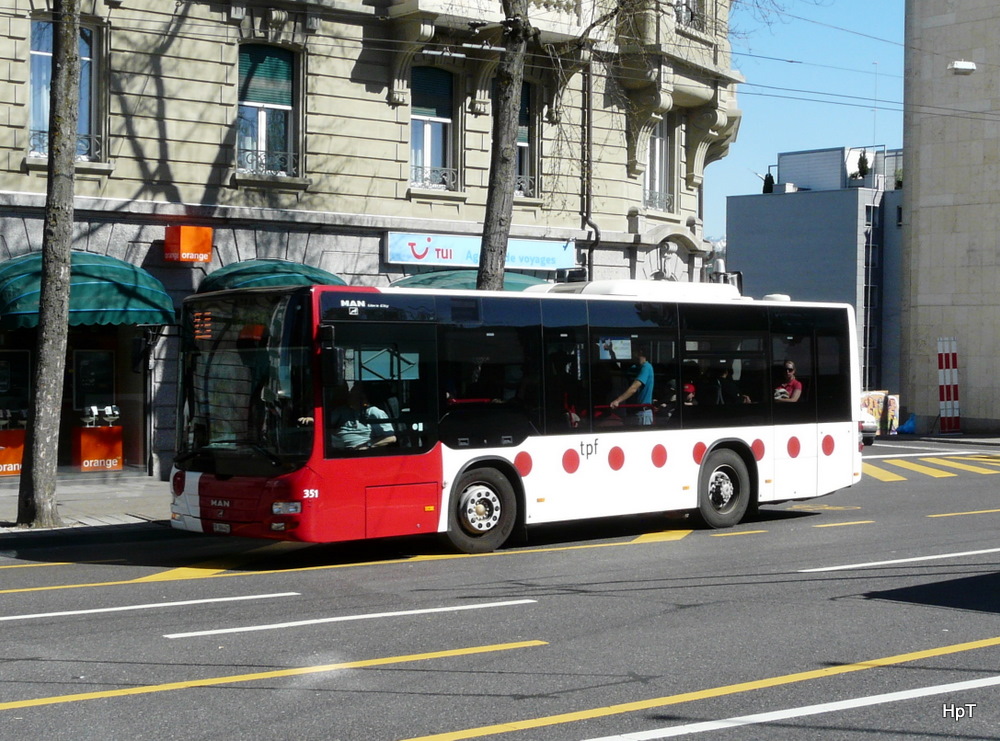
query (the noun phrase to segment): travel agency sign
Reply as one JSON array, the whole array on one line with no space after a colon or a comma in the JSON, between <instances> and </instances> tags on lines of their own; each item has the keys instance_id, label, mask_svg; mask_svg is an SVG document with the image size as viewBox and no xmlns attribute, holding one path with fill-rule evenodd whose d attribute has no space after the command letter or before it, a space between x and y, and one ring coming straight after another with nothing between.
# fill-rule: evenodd
<instances>
[{"instance_id":1,"label":"travel agency sign","mask_svg":"<svg viewBox=\"0 0 1000 741\"><path fill-rule=\"evenodd\" d=\"M418 233L403 233L391 232L387 234L386 251L386 262L400 264L458 268L478 267L481 248L481 238L477 236L464 236ZM563 241L511 239L508 241L505 269L550 271L577 267L574 240Z\"/></svg>"}]
</instances>

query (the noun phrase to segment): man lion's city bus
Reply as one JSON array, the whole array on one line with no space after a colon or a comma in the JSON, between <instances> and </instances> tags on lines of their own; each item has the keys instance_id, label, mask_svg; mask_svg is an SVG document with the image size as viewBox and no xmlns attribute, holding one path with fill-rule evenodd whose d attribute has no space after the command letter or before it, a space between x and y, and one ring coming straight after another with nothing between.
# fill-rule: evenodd
<instances>
[{"instance_id":1,"label":"man lion's city bus","mask_svg":"<svg viewBox=\"0 0 1000 741\"><path fill-rule=\"evenodd\" d=\"M853 307L788 301L787 297L746 299L731 285L627 281L540 285L521 293L320 286L230 290L192 296L184 301L177 454L172 475L172 525L183 530L310 542L332 542L440 532L462 553L488 552L502 546L517 527L634 514L686 510L710 528L732 527L760 505L819 497L860 481L858 352ZM796 401L780 398L790 375L797 379Z\"/></svg>"}]
</instances>

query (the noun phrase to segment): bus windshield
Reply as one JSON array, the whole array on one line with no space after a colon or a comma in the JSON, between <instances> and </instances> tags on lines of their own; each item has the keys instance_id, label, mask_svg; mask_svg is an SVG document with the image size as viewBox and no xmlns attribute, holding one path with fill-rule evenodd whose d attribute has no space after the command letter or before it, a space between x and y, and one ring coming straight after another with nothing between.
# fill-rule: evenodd
<instances>
[{"instance_id":1,"label":"bus windshield","mask_svg":"<svg viewBox=\"0 0 1000 741\"><path fill-rule=\"evenodd\" d=\"M300 467L311 453L313 407L308 293L281 291L232 294L216 298L204 297L185 313L183 368L179 447L176 463L180 469L248 474L273 473Z\"/></svg>"}]
</instances>

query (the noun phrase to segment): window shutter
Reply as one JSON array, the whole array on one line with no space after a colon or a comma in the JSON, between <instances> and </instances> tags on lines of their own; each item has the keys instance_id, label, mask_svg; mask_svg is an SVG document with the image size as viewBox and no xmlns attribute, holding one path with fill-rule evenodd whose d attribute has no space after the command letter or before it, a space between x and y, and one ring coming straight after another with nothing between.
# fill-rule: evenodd
<instances>
[{"instance_id":1,"label":"window shutter","mask_svg":"<svg viewBox=\"0 0 1000 741\"><path fill-rule=\"evenodd\" d=\"M239 58L239 101L273 105L292 106L292 89L294 56L290 51L274 47L244 44L240 47Z\"/></svg>"},{"instance_id":2,"label":"window shutter","mask_svg":"<svg viewBox=\"0 0 1000 741\"><path fill-rule=\"evenodd\" d=\"M451 119L453 110L453 78L451 73L440 69L428 67L414 67L412 71L411 85L412 101L412 114L417 115Z\"/></svg>"}]
</instances>

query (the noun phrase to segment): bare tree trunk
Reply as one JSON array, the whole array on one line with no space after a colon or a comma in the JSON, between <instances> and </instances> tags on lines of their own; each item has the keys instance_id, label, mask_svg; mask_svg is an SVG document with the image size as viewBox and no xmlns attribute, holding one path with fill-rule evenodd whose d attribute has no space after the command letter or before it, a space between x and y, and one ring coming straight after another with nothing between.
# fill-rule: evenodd
<instances>
[{"instance_id":1,"label":"bare tree trunk","mask_svg":"<svg viewBox=\"0 0 1000 741\"><path fill-rule=\"evenodd\" d=\"M26 430L25 455L20 477L17 523L24 526L47 527L62 525L55 500L59 433L68 328L70 271L74 213L74 166L77 144L80 63L78 47L79 29L79 0L53 0L53 49L50 100L48 181L43 240L43 260L34 392Z\"/></svg>"},{"instance_id":2,"label":"bare tree trunk","mask_svg":"<svg viewBox=\"0 0 1000 741\"><path fill-rule=\"evenodd\" d=\"M477 285L479 290L502 290L507 247L511 224L516 180L517 150L516 143L527 42L532 32L528 17L528 0L503 0L505 50L498 64L493 104L493 129L491 162Z\"/></svg>"}]
</instances>

